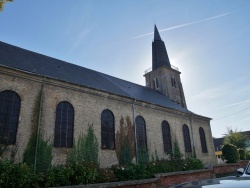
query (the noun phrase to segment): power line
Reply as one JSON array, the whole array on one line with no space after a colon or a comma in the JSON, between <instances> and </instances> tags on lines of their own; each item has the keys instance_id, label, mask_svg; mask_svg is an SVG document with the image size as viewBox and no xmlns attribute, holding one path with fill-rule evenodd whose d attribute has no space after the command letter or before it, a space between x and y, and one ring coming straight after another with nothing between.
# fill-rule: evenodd
<instances>
[{"instance_id":1,"label":"power line","mask_svg":"<svg viewBox=\"0 0 250 188\"><path fill-rule=\"evenodd\" d=\"M212 120L214 121L226 118L227 117L234 115L246 110L250 109L250 107L247 108L242 110L229 115L216 119Z\"/></svg>"}]
</instances>

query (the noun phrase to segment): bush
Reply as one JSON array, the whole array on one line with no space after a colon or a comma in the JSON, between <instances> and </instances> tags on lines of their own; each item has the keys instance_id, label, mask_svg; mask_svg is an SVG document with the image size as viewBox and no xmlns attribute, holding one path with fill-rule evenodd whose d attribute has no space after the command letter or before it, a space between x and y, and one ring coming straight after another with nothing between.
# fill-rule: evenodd
<instances>
[{"instance_id":1,"label":"bush","mask_svg":"<svg viewBox=\"0 0 250 188\"><path fill-rule=\"evenodd\" d=\"M60 166L55 166L57 167L53 167L47 171L46 176L46 184L45 182L46 187L51 187L51 186L55 187L60 186L64 186L71 185L71 183L70 179L73 175L74 174L72 169L68 167Z\"/></svg>"},{"instance_id":2,"label":"bush","mask_svg":"<svg viewBox=\"0 0 250 188\"><path fill-rule=\"evenodd\" d=\"M250 160L250 150L247 150L246 153L246 159L249 160Z\"/></svg>"},{"instance_id":3,"label":"bush","mask_svg":"<svg viewBox=\"0 0 250 188\"><path fill-rule=\"evenodd\" d=\"M130 147L129 138L127 135L126 136L125 135L123 139L122 137L121 145L120 149L119 162L120 165L124 165L131 164L133 157L132 152Z\"/></svg>"},{"instance_id":4,"label":"bush","mask_svg":"<svg viewBox=\"0 0 250 188\"><path fill-rule=\"evenodd\" d=\"M239 154L237 150L236 146L235 146L231 144L225 144L222 149L222 154L227 161L225 162L228 163L237 163L239 160Z\"/></svg>"},{"instance_id":5,"label":"bush","mask_svg":"<svg viewBox=\"0 0 250 188\"><path fill-rule=\"evenodd\" d=\"M138 161L136 161L140 164L145 164L149 162L149 157L148 150L144 147L140 147L142 148L138 148L137 153L138 160L137 158Z\"/></svg>"},{"instance_id":6,"label":"bush","mask_svg":"<svg viewBox=\"0 0 250 188\"><path fill-rule=\"evenodd\" d=\"M240 160L246 160L246 150L241 148L239 150L239 154Z\"/></svg>"},{"instance_id":7,"label":"bush","mask_svg":"<svg viewBox=\"0 0 250 188\"><path fill-rule=\"evenodd\" d=\"M201 160L194 158L189 158L185 160L185 162L183 170L187 171L189 170L204 169L204 165Z\"/></svg>"},{"instance_id":8,"label":"bush","mask_svg":"<svg viewBox=\"0 0 250 188\"><path fill-rule=\"evenodd\" d=\"M46 170L50 168L52 159L52 146L49 142L49 140L44 140L42 135L41 134L38 138L37 153L37 157L36 154L36 149L37 137L32 135L29 140L27 147L24 152L23 157L23 162L28 164L30 166L35 166L36 171L39 172L46 172Z\"/></svg>"},{"instance_id":9,"label":"bush","mask_svg":"<svg viewBox=\"0 0 250 188\"><path fill-rule=\"evenodd\" d=\"M73 185L85 184L89 184L98 182L98 171L95 163L90 163L91 162L87 163L75 163L69 167L73 170L73 174L71 178L71 181Z\"/></svg>"},{"instance_id":10,"label":"bush","mask_svg":"<svg viewBox=\"0 0 250 188\"><path fill-rule=\"evenodd\" d=\"M81 133L78 139L77 144L74 144L73 147L68 154L67 158L67 162L71 164L75 164L75 162L82 163L82 162L86 163L90 162L89 163L95 164L96 168L99 165L98 160L98 141L94 133L93 126L94 125L89 125L87 135L82 135Z\"/></svg>"},{"instance_id":11,"label":"bush","mask_svg":"<svg viewBox=\"0 0 250 188\"><path fill-rule=\"evenodd\" d=\"M24 163L22 164L13 164L9 161L0 161L0 187L2 188L15 187L20 188L39 187L39 185L42 185L43 179L44 176L42 174L38 174L34 173L33 168Z\"/></svg>"},{"instance_id":12,"label":"bush","mask_svg":"<svg viewBox=\"0 0 250 188\"><path fill-rule=\"evenodd\" d=\"M131 165L121 166L113 166L112 169L113 170L116 177L116 180L119 181L134 180L141 179L145 179L154 177L154 174L148 170L148 169L147 165L143 164L129 164Z\"/></svg>"}]
</instances>

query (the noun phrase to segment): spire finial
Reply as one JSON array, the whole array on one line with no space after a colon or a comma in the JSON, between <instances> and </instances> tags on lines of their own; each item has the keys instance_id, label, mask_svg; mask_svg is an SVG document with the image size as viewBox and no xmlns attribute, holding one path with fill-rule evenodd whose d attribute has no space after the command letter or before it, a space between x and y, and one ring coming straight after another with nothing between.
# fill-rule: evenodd
<instances>
[{"instance_id":1,"label":"spire finial","mask_svg":"<svg viewBox=\"0 0 250 188\"><path fill-rule=\"evenodd\" d=\"M154 41L159 40L161 41L161 38L157 28L155 24L154 27Z\"/></svg>"}]
</instances>

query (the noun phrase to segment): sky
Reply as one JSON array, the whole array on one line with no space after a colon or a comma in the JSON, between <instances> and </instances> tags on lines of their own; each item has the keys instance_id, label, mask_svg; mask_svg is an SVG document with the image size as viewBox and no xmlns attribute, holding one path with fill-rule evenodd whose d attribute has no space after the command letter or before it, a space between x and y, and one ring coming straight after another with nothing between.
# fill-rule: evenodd
<instances>
[{"instance_id":1,"label":"sky","mask_svg":"<svg viewBox=\"0 0 250 188\"><path fill-rule=\"evenodd\" d=\"M129 0L125 1L109 0L103 1L99 0L52 0L37 1L31 0L15 0L5 4L4 10L0 14L0 40L13 45L78 65L145 86L144 71L152 66L152 46L154 23L156 25L165 44L171 64L179 68L188 109L197 114L212 118L211 123L212 135L217 138L226 134L228 127L242 131L250 130L250 0L244 0Z\"/></svg>"}]
</instances>

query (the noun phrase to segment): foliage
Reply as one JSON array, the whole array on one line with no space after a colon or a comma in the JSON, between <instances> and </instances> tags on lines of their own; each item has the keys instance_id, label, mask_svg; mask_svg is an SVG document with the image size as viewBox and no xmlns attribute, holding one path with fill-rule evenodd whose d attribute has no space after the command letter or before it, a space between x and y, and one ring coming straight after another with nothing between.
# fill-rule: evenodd
<instances>
[{"instance_id":1,"label":"foliage","mask_svg":"<svg viewBox=\"0 0 250 188\"><path fill-rule=\"evenodd\" d=\"M111 169L100 169L102 168L98 169L98 180L97 178L98 183L101 183L112 182L116 181L116 178L113 170Z\"/></svg>"},{"instance_id":2,"label":"foliage","mask_svg":"<svg viewBox=\"0 0 250 188\"><path fill-rule=\"evenodd\" d=\"M13 0L0 0L0 11L2 11L4 7L4 4L7 2L13 2Z\"/></svg>"},{"instance_id":3,"label":"foliage","mask_svg":"<svg viewBox=\"0 0 250 188\"><path fill-rule=\"evenodd\" d=\"M246 153L246 159L249 160L250 160L250 150L247 150Z\"/></svg>"},{"instance_id":4,"label":"foliage","mask_svg":"<svg viewBox=\"0 0 250 188\"><path fill-rule=\"evenodd\" d=\"M132 153L129 141L129 138L126 134L126 137L125 135L123 139L122 139L120 152L119 163L121 165L131 164L132 163L132 159L133 159Z\"/></svg>"},{"instance_id":5,"label":"foliage","mask_svg":"<svg viewBox=\"0 0 250 188\"><path fill-rule=\"evenodd\" d=\"M179 145L177 140L175 139L174 143L174 147L172 153L170 154L171 160L181 160L183 157L183 155L180 150Z\"/></svg>"},{"instance_id":6,"label":"foliage","mask_svg":"<svg viewBox=\"0 0 250 188\"><path fill-rule=\"evenodd\" d=\"M95 183L99 180L97 180L98 176L98 171L94 162L90 162L86 163L85 162L83 163L75 163L69 167L73 169L73 175L71 179L73 185L84 184L88 184Z\"/></svg>"},{"instance_id":7,"label":"foliage","mask_svg":"<svg viewBox=\"0 0 250 188\"><path fill-rule=\"evenodd\" d=\"M139 148L137 150L137 155L138 159L137 160L139 161L136 161L140 164L145 164L149 162L149 156L147 148L143 147Z\"/></svg>"},{"instance_id":8,"label":"foliage","mask_svg":"<svg viewBox=\"0 0 250 188\"><path fill-rule=\"evenodd\" d=\"M185 163L183 169L184 170L186 171L189 170L204 169L204 165L201 160L194 158L189 158L185 160Z\"/></svg>"},{"instance_id":9,"label":"foliage","mask_svg":"<svg viewBox=\"0 0 250 188\"><path fill-rule=\"evenodd\" d=\"M246 160L246 150L241 148L239 150L239 154L240 160Z\"/></svg>"},{"instance_id":10,"label":"foliage","mask_svg":"<svg viewBox=\"0 0 250 188\"><path fill-rule=\"evenodd\" d=\"M227 127L227 134L225 134L224 139L224 143L223 141L224 146L226 144L231 144L236 146L238 150L240 148L244 148L246 147L246 143L247 139L244 133L238 132L237 129L233 130L232 129L231 127Z\"/></svg>"},{"instance_id":11,"label":"foliage","mask_svg":"<svg viewBox=\"0 0 250 188\"><path fill-rule=\"evenodd\" d=\"M34 173L33 168L24 163L22 164L14 164L9 161L5 160L4 161L0 161L0 187L15 187L20 188L25 187L23 188L30 187L38 187L38 185L42 185L43 179L43 175Z\"/></svg>"},{"instance_id":12,"label":"foliage","mask_svg":"<svg viewBox=\"0 0 250 188\"><path fill-rule=\"evenodd\" d=\"M29 140L28 144L24 152L23 157L23 162L28 164L30 166L34 166L35 170L38 172L45 172L50 167L53 156L52 155L52 146L49 142L49 138L48 140L44 140L42 135L41 134L38 138L38 143L37 142L37 137L32 135ZM36 144L37 143L37 157L35 160Z\"/></svg>"},{"instance_id":13,"label":"foliage","mask_svg":"<svg viewBox=\"0 0 250 188\"><path fill-rule=\"evenodd\" d=\"M227 161L225 162L228 163L237 163L239 159L239 154L237 150L236 146L235 146L231 144L225 144L222 149L222 154Z\"/></svg>"},{"instance_id":14,"label":"foliage","mask_svg":"<svg viewBox=\"0 0 250 188\"><path fill-rule=\"evenodd\" d=\"M68 154L67 158L67 162L71 164L73 164L76 162L80 163L84 162L87 163L89 162L94 164L97 166L99 165L98 160L98 141L94 133L93 126L94 125L88 125L88 128L87 135L80 134L79 138L78 139L77 144L74 143L73 147Z\"/></svg>"},{"instance_id":15,"label":"foliage","mask_svg":"<svg viewBox=\"0 0 250 188\"><path fill-rule=\"evenodd\" d=\"M118 132L116 134L116 152L118 160L120 165L124 165L131 164L134 156L135 156L134 137L134 127L133 127L130 119L129 116L127 116L125 121L123 117L121 117L120 122L120 128Z\"/></svg>"},{"instance_id":16,"label":"foliage","mask_svg":"<svg viewBox=\"0 0 250 188\"><path fill-rule=\"evenodd\" d=\"M32 166L27 165L26 163L18 164L13 164L9 161L0 161L0 187L48 187L67 186L83 184L100 183L116 181L121 181L141 179L153 178L155 174L160 173L172 172L176 171L200 169L204 167L202 163L197 159L191 159L183 160L185 164L185 168L175 168L180 165L176 161L168 160L161 160L145 164L130 164L122 166L116 165L109 169L101 169L97 168L93 162L84 162L80 163L76 162L72 164L65 166L56 166L52 167L45 173L38 173L34 172Z\"/></svg>"},{"instance_id":17,"label":"foliage","mask_svg":"<svg viewBox=\"0 0 250 188\"><path fill-rule=\"evenodd\" d=\"M119 181L133 180L140 179L145 179L154 177L154 174L148 170L148 166L144 164L129 164L131 165L121 166L113 166L112 169L113 170L116 177L116 180Z\"/></svg>"},{"instance_id":18,"label":"foliage","mask_svg":"<svg viewBox=\"0 0 250 188\"><path fill-rule=\"evenodd\" d=\"M59 186L63 186L71 185L71 183L70 179L73 175L73 170L71 168L62 166L55 166L57 167L53 167L47 171L46 176L46 181L45 185L46 187L55 186L55 187Z\"/></svg>"}]
</instances>

